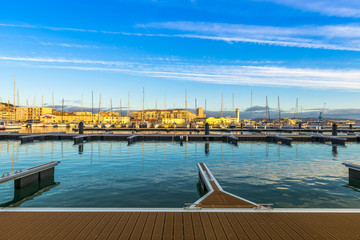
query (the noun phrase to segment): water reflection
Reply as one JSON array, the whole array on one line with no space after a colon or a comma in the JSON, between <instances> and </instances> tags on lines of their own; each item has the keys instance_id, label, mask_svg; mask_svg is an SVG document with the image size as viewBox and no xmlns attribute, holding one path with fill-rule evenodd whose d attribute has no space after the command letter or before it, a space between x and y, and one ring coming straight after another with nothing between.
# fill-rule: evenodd
<instances>
[{"instance_id":1,"label":"water reflection","mask_svg":"<svg viewBox=\"0 0 360 240\"><path fill-rule=\"evenodd\" d=\"M335 158L338 154L338 150L336 145L333 145L332 148L332 153Z\"/></svg>"},{"instance_id":2,"label":"water reflection","mask_svg":"<svg viewBox=\"0 0 360 240\"><path fill-rule=\"evenodd\" d=\"M84 149L84 145L82 144L81 143L78 147L78 152L79 154L83 154Z\"/></svg>"},{"instance_id":3,"label":"water reflection","mask_svg":"<svg viewBox=\"0 0 360 240\"><path fill-rule=\"evenodd\" d=\"M209 153L209 143L205 143L205 153L208 157Z\"/></svg>"},{"instance_id":4,"label":"water reflection","mask_svg":"<svg viewBox=\"0 0 360 240\"><path fill-rule=\"evenodd\" d=\"M129 146L124 142L90 142L74 146L72 141L58 141L41 142L22 146L16 141L0 141L0 169L9 172L13 169L30 167L50 161L64 161L57 167L57 176L61 182L61 187L57 188L39 198L25 197L34 201L25 201L22 206L29 207L182 207L185 202L193 202L207 190L195 185L198 173L196 163L205 162L209 167L225 190L255 202L275 203L275 207L360 207L360 193L343 186L348 182L347 170L339 163L352 161L359 164L358 157L360 150L357 144L349 144L346 149L324 144L294 143L293 148L278 144L251 142L241 142L238 147L231 144L219 142L184 142L181 148L178 142L138 142ZM0 185L0 201L14 204L9 197L13 196L12 188ZM359 184L350 179L348 186L359 190ZM20 197L13 197L17 202L25 194L15 193ZM333 150L336 150L336 161L333 161Z\"/></svg>"},{"instance_id":5,"label":"water reflection","mask_svg":"<svg viewBox=\"0 0 360 240\"><path fill-rule=\"evenodd\" d=\"M14 196L12 200L4 203L0 204L0 207L17 207L21 206L24 202L32 200L38 196L42 195L44 193L61 184L58 182L54 182L54 178L49 178L43 180L20 189L15 189L14 192Z\"/></svg>"}]
</instances>

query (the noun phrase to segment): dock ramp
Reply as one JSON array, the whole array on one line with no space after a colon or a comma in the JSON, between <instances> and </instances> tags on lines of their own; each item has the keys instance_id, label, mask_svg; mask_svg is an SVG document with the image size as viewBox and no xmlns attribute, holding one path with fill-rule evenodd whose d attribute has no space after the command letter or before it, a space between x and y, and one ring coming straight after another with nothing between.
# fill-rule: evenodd
<instances>
[{"instance_id":1,"label":"dock ramp","mask_svg":"<svg viewBox=\"0 0 360 240\"><path fill-rule=\"evenodd\" d=\"M205 163L198 163L199 176L205 187L208 191L206 194L190 206L190 208L257 208L261 206L257 204L245 199L227 192L223 190L221 186L217 181L210 171L207 167Z\"/></svg>"}]
</instances>

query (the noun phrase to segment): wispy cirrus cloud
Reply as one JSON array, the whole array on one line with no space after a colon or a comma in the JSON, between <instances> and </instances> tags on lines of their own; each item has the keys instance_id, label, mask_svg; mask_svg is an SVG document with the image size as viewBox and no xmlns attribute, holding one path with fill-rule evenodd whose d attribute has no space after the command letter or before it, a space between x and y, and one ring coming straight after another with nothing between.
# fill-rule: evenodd
<instances>
[{"instance_id":1,"label":"wispy cirrus cloud","mask_svg":"<svg viewBox=\"0 0 360 240\"><path fill-rule=\"evenodd\" d=\"M54 31L69 31L115 35L146 37L178 38L199 39L218 41L223 41L231 43L250 43L264 45L318 49L349 51L360 51L360 24L332 25L327 25L319 26L315 25L284 27L219 23L205 22L190 22L179 21L175 22L156 22L134 25L138 29L146 29L146 32L129 32L73 28L57 27L0 23L0 27L12 27L25 28L44 29ZM86 45L66 44L62 44L62 46L73 47L87 47Z\"/></svg>"},{"instance_id":2,"label":"wispy cirrus cloud","mask_svg":"<svg viewBox=\"0 0 360 240\"><path fill-rule=\"evenodd\" d=\"M317 26L313 25L304 26L284 27L249 25L220 23L198 22L155 22L144 24L139 24L135 26L142 29L153 29L158 30L171 31L171 33L163 34L141 34L147 36L179 37L204 39L231 42L240 42L291 47L336 50L360 51L360 43L358 40L360 36L360 24L334 25Z\"/></svg>"},{"instance_id":3,"label":"wispy cirrus cloud","mask_svg":"<svg viewBox=\"0 0 360 240\"><path fill-rule=\"evenodd\" d=\"M173 80L190 81L215 84L240 85L278 86L287 87L297 87L321 89L339 89L351 91L360 91L360 70L344 70L324 69L302 68L292 68L273 66L230 65L204 65L198 64L177 62L176 64L172 63L156 63L148 62L148 64L132 62L134 63L95 60L76 59L38 58L16 57L12 57L0 56L0 60L22 63L26 62L31 64L31 67L74 70L87 71L96 71L113 72L144 77Z\"/></svg>"},{"instance_id":4,"label":"wispy cirrus cloud","mask_svg":"<svg viewBox=\"0 0 360 240\"><path fill-rule=\"evenodd\" d=\"M97 49L101 47L94 45L86 45L80 44L66 43L50 42L40 42L41 45L46 46L56 46L70 48L95 48Z\"/></svg>"},{"instance_id":5,"label":"wispy cirrus cloud","mask_svg":"<svg viewBox=\"0 0 360 240\"><path fill-rule=\"evenodd\" d=\"M332 16L345 17L349 17L360 18L360 2L356 0L343 0L339 1L333 0L264 0L274 2L278 4L284 5L303 10L315 12L318 12L325 15Z\"/></svg>"}]
</instances>

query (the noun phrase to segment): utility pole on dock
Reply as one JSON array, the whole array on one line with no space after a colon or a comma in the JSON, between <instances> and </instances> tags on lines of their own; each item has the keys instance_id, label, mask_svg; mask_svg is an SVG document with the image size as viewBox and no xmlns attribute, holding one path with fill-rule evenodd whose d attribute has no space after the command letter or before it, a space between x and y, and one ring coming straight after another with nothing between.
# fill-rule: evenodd
<instances>
[{"instance_id":1,"label":"utility pole on dock","mask_svg":"<svg viewBox=\"0 0 360 240\"><path fill-rule=\"evenodd\" d=\"M61 119L61 123L64 123L63 119L64 113L64 98L62 98L62 110Z\"/></svg>"}]
</instances>

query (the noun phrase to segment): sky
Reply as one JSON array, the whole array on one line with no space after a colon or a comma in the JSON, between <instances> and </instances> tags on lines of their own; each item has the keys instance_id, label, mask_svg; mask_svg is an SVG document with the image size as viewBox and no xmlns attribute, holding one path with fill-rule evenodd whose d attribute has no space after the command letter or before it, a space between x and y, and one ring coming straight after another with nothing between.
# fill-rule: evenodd
<instances>
[{"instance_id":1,"label":"sky","mask_svg":"<svg viewBox=\"0 0 360 240\"><path fill-rule=\"evenodd\" d=\"M93 91L95 107L99 107L100 97L102 108L110 108L110 100L114 109L119 108L121 98L123 110L127 107L129 94L131 109L141 109L143 92L145 88L145 108L185 108L185 91L187 91L187 108L195 108L195 97L198 107L206 107L210 111L218 111L221 106L221 96L224 95L224 111L233 110L232 98L234 94L234 106L246 115L251 105L251 92L253 92L253 106L265 107L267 96L270 108L276 113L279 95L282 111L294 114L297 98L299 109L303 109L304 115L316 116L325 108L325 113L329 116L360 118L360 1L354 0L224 0L220 1L208 0L136 0L128 1L116 0L3 1L0 10L0 97L3 102L13 102L13 75L16 79L16 88L19 92L20 105L42 105L52 105L52 92L57 106L61 105L62 97L70 108L80 106L82 97L84 107L91 107L91 97Z\"/></svg>"}]
</instances>

